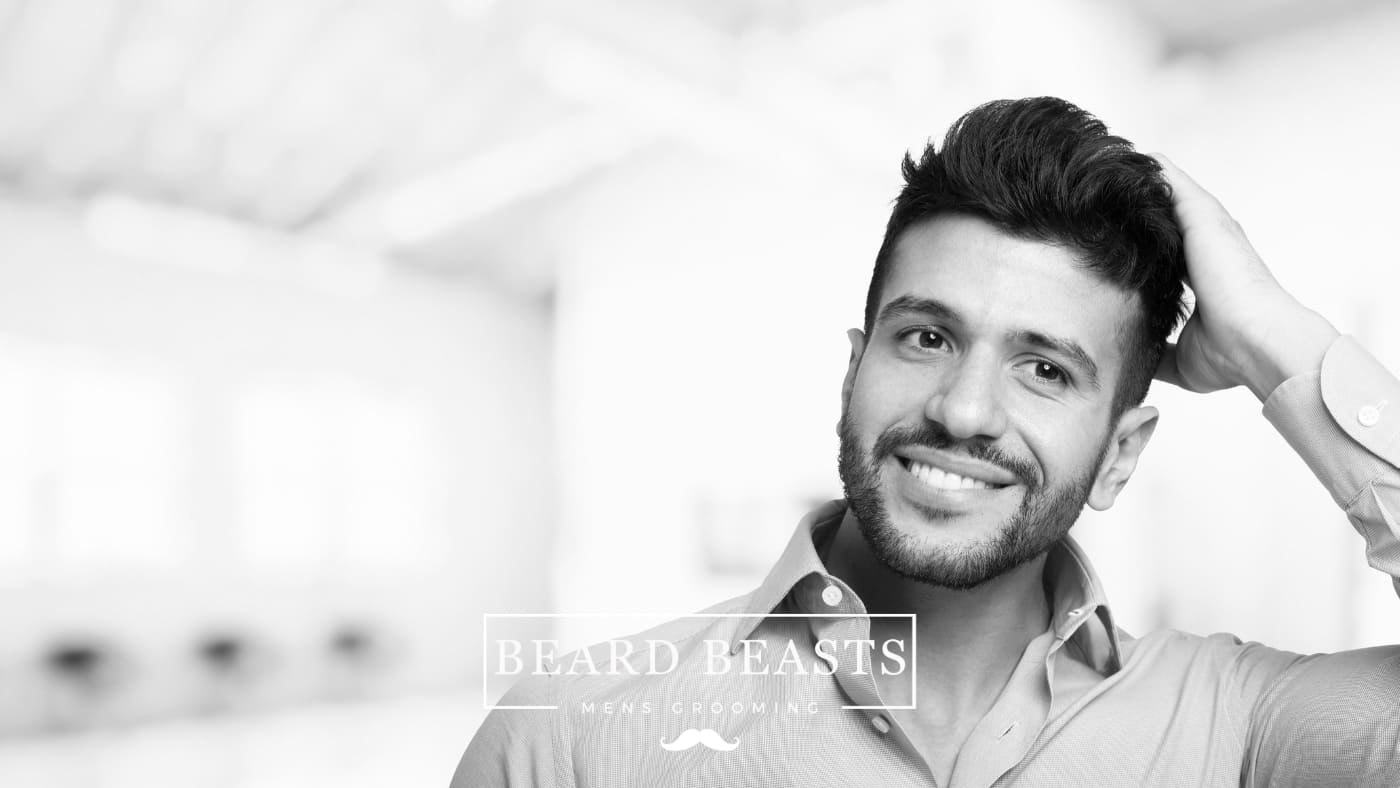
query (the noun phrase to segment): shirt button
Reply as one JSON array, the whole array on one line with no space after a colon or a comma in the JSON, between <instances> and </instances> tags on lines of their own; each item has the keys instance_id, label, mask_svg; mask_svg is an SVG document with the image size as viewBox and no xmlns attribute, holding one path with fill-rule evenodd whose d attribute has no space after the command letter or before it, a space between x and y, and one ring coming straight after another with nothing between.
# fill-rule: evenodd
<instances>
[{"instance_id":1,"label":"shirt button","mask_svg":"<svg viewBox=\"0 0 1400 788\"><path fill-rule=\"evenodd\" d=\"M843 594L840 588L834 585L828 585L822 592L821 597L824 603L832 607L839 605L843 598Z\"/></svg>"},{"instance_id":2,"label":"shirt button","mask_svg":"<svg viewBox=\"0 0 1400 788\"><path fill-rule=\"evenodd\" d=\"M1360 424L1365 427L1371 427L1379 423L1381 414L1379 408L1371 405L1360 407L1357 414L1357 419Z\"/></svg>"},{"instance_id":3,"label":"shirt button","mask_svg":"<svg viewBox=\"0 0 1400 788\"><path fill-rule=\"evenodd\" d=\"M889 721L882 715L878 715L872 718L872 725L881 735L888 734L891 728Z\"/></svg>"}]
</instances>

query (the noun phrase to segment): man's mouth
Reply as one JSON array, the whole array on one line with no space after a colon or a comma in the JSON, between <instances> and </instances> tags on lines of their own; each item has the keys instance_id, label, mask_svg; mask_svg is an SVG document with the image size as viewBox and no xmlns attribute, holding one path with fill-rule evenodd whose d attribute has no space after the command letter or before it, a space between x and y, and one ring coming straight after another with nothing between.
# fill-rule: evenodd
<instances>
[{"instance_id":1,"label":"man's mouth","mask_svg":"<svg viewBox=\"0 0 1400 788\"><path fill-rule=\"evenodd\" d=\"M1004 488L1010 485L976 477L972 475L961 475L952 471L906 457L898 456L897 458L903 467L914 477L924 484L935 489L945 491L968 490L995 490Z\"/></svg>"}]
</instances>

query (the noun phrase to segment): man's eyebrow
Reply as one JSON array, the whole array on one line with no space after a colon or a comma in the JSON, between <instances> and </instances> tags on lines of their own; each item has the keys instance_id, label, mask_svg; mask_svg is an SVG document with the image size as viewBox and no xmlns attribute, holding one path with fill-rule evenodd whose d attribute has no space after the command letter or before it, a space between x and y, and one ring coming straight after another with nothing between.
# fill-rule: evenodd
<instances>
[{"instance_id":1,"label":"man's eyebrow","mask_svg":"<svg viewBox=\"0 0 1400 788\"><path fill-rule=\"evenodd\" d=\"M1007 335L1007 340L1052 352L1069 360L1078 370L1093 389L1097 391L1101 389L1098 366L1078 342L1027 329L1010 331ZM944 323L958 323L960 313L937 299L906 294L893 299L882 308L877 319L877 324L891 321L903 317L915 316L928 317Z\"/></svg>"},{"instance_id":2,"label":"man's eyebrow","mask_svg":"<svg viewBox=\"0 0 1400 788\"><path fill-rule=\"evenodd\" d=\"M956 311L936 299L922 297L906 294L893 299L880 310L876 323L884 323L902 317L913 315L928 316L944 321L955 321L958 316Z\"/></svg>"},{"instance_id":3,"label":"man's eyebrow","mask_svg":"<svg viewBox=\"0 0 1400 788\"><path fill-rule=\"evenodd\" d=\"M1008 340L1050 351L1067 358L1078 367L1090 386L1097 391L1101 388L1097 365L1082 346L1072 340L1051 336L1043 333L1029 330L1021 330L1008 333Z\"/></svg>"}]
</instances>

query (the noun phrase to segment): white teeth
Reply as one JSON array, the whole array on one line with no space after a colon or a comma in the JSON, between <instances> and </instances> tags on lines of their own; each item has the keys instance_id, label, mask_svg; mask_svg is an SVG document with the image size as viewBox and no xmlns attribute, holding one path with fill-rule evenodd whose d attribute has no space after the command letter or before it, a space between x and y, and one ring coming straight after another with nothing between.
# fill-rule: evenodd
<instances>
[{"instance_id":1,"label":"white teeth","mask_svg":"<svg viewBox=\"0 0 1400 788\"><path fill-rule=\"evenodd\" d=\"M988 489L992 486L983 481L950 473L935 467L916 462L910 461L909 468L911 473L928 485L940 489L948 490L971 489Z\"/></svg>"}]
</instances>

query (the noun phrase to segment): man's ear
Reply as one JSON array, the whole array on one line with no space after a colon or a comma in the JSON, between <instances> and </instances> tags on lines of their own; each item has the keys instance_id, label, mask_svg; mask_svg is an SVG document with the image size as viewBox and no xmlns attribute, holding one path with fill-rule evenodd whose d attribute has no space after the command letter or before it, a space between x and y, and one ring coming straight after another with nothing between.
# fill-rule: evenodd
<instances>
[{"instance_id":1,"label":"man's ear","mask_svg":"<svg viewBox=\"0 0 1400 788\"><path fill-rule=\"evenodd\" d=\"M846 334L851 345L851 352L846 373L843 382L841 395L842 399L842 413L844 414L848 406L859 366L866 344L866 338L861 330L853 328L848 330Z\"/></svg>"},{"instance_id":2,"label":"man's ear","mask_svg":"<svg viewBox=\"0 0 1400 788\"><path fill-rule=\"evenodd\" d=\"M1127 410L1119 418L1094 480L1088 500L1088 505L1099 512L1109 509L1133 473L1143 450L1154 432L1159 416L1157 409L1149 406L1142 406Z\"/></svg>"}]
</instances>

